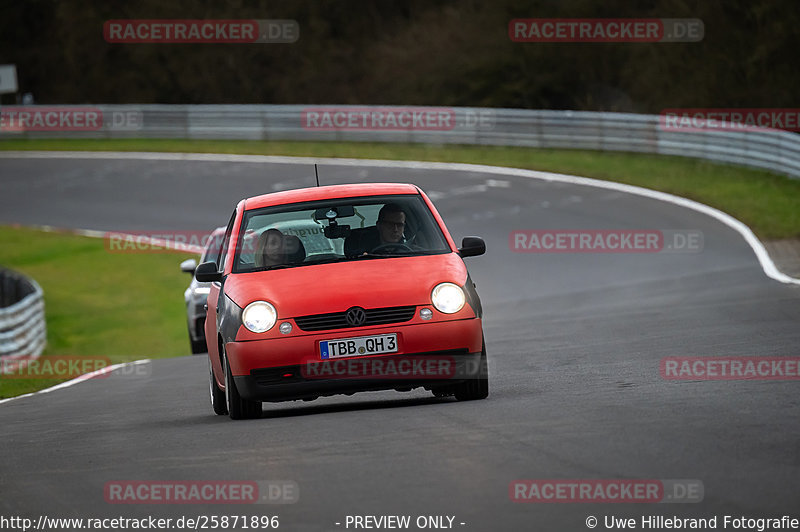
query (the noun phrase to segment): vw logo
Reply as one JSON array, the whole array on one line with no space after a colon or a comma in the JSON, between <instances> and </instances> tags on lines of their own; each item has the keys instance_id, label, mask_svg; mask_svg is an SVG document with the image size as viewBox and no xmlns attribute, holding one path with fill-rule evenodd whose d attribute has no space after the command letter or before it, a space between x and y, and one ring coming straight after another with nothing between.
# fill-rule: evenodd
<instances>
[{"instance_id":1,"label":"vw logo","mask_svg":"<svg viewBox=\"0 0 800 532\"><path fill-rule=\"evenodd\" d=\"M346 311L345 317L347 322L350 326L359 326L364 324L366 320L366 313L364 309L360 307L352 307Z\"/></svg>"}]
</instances>

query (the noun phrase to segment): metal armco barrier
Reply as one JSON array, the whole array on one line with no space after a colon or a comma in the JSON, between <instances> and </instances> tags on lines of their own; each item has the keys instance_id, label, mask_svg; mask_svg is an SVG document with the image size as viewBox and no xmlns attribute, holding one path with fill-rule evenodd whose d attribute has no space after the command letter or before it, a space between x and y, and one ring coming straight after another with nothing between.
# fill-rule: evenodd
<instances>
[{"instance_id":1,"label":"metal armco barrier","mask_svg":"<svg viewBox=\"0 0 800 532\"><path fill-rule=\"evenodd\" d=\"M43 350L46 342L46 331L43 292L36 282L18 273L0 268L0 373L12 362L18 360L23 363L38 357Z\"/></svg>"},{"instance_id":2,"label":"metal armco barrier","mask_svg":"<svg viewBox=\"0 0 800 532\"><path fill-rule=\"evenodd\" d=\"M800 135L787 131L751 128L742 131L729 129L680 130L665 128L661 116L621 113L452 107L429 107L298 105L84 105L80 106L4 106L1 110L0 139L25 137L238 139L316 141L392 142L513 146L620 151L683 156L768 170L800 179Z\"/></svg>"}]
</instances>

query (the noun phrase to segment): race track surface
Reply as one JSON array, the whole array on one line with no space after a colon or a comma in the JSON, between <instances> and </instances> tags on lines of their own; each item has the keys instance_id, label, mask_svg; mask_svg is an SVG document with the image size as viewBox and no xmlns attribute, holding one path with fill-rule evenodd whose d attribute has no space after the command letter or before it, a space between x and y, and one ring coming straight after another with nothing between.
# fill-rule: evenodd
<instances>
[{"instance_id":1,"label":"race track surface","mask_svg":"<svg viewBox=\"0 0 800 532\"><path fill-rule=\"evenodd\" d=\"M660 363L665 356L800 356L800 288L767 279L753 252L738 233L714 219L682 207L612 190L476 172L326 165L319 168L322 184L378 181L413 182L430 194L455 239L477 234L487 241L487 255L465 259L485 306L484 327L490 363L490 398L476 403L434 398L426 391L369 393L296 403L264 404L264 419L238 423L213 414L208 403L206 358L202 356L154 360L142 376L113 376L0 404L0 514L57 517L279 515L281 530L344 530L347 515L454 515L453 528L473 531L586 530L587 516L605 517L674 516L800 517L800 383L796 381L674 381L661 378ZM313 166L224 162L4 157L0 159L0 222L100 230L207 230L225 224L236 202L249 195L313 185ZM280 505L115 505L104 500L105 483L126 480L284 480L298 483L299 502ZM705 486L703 502L666 504L537 504L512 502L508 487L518 479L693 479ZM702 231L703 250L695 253L514 253L509 247L509 233L528 229L656 229Z\"/></svg>"}]
</instances>

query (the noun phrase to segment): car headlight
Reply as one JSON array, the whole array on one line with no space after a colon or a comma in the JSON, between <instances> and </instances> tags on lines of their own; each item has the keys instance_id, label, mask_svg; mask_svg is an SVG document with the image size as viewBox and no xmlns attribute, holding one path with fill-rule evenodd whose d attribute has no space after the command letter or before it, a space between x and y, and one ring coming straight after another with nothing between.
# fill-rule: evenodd
<instances>
[{"instance_id":1,"label":"car headlight","mask_svg":"<svg viewBox=\"0 0 800 532\"><path fill-rule=\"evenodd\" d=\"M262 333L267 331L273 327L277 320L277 313L275 307L270 303L263 301L255 301L246 306L242 314L242 321L244 326L253 333Z\"/></svg>"},{"instance_id":2,"label":"car headlight","mask_svg":"<svg viewBox=\"0 0 800 532\"><path fill-rule=\"evenodd\" d=\"M205 295L207 296L210 292L210 287L206 286L199 286L194 288L194 294L197 295Z\"/></svg>"},{"instance_id":3,"label":"car headlight","mask_svg":"<svg viewBox=\"0 0 800 532\"><path fill-rule=\"evenodd\" d=\"M461 310L465 304L466 300L463 290L458 286L452 283L447 282L437 285L433 290L431 296L431 300L434 307L441 312L448 314L452 314Z\"/></svg>"}]
</instances>

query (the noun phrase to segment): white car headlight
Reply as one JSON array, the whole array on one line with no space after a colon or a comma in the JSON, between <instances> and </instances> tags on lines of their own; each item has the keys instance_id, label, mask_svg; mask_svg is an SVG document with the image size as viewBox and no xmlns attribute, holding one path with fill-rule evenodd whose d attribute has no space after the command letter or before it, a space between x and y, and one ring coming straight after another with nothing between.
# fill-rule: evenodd
<instances>
[{"instance_id":1,"label":"white car headlight","mask_svg":"<svg viewBox=\"0 0 800 532\"><path fill-rule=\"evenodd\" d=\"M257 333L262 333L267 331L273 327L277 320L277 313L275 307L270 303L263 301L255 301L246 306L242 314L242 321L245 327L252 332Z\"/></svg>"},{"instance_id":2,"label":"white car headlight","mask_svg":"<svg viewBox=\"0 0 800 532\"><path fill-rule=\"evenodd\" d=\"M433 290L431 296L431 300L434 307L442 313L451 314L458 312L462 309L466 301L464 292L460 287L452 283L447 282L437 285Z\"/></svg>"}]
</instances>

